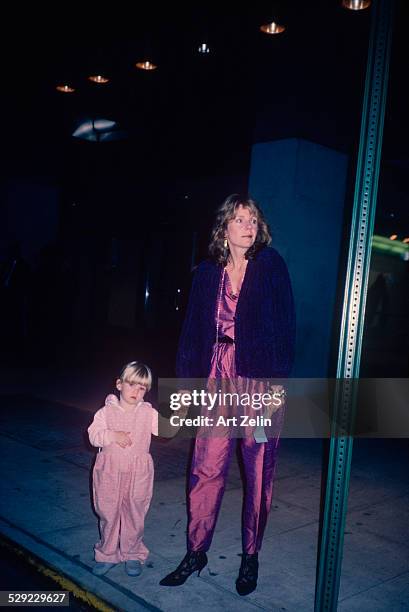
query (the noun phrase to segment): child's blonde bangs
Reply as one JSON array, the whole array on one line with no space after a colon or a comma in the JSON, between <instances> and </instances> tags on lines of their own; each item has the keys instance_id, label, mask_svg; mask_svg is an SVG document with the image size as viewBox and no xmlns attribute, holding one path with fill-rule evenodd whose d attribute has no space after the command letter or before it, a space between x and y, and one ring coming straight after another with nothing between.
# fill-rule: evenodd
<instances>
[{"instance_id":1,"label":"child's blonde bangs","mask_svg":"<svg viewBox=\"0 0 409 612\"><path fill-rule=\"evenodd\" d=\"M123 368L120 375L120 379L123 383L125 381L144 385L148 391L151 389L152 383L152 374L150 368L144 364L137 362L131 362L126 365Z\"/></svg>"}]
</instances>

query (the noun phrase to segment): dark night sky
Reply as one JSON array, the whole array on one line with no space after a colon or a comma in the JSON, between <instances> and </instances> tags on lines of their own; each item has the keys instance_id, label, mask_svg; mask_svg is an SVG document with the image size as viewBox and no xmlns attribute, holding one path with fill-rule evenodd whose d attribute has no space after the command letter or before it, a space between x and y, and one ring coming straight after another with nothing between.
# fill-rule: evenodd
<instances>
[{"instance_id":1,"label":"dark night sky","mask_svg":"<svg viewBox=\"0 0 409 612\"><path fill-rule=\"evenodd\" d=\"M165 9L152 4L141 15L119 6L82 13L68 5L46 15L38 12L11 15L3 27L4 66L3 85L5 106L3 140L6 173L12 177L45 176L68 192L91 193L90 200L114 194L119 183L125 190L137 184L142 192L156 189L159 198L168 184L199 176L246 175L252 142L284 137L300 136L354 155L359 135L359 122L371 11L354 12L342 9L338 0L294 1L276 3L278 16L287 26L287 32L277 37L262 35L257 28L272 15L271 3L249 3L239 10L237 4L207 7L204 3L195 3L187 10L172 5ZM407 44L404 39L405 15L400 1L396 23L388 109L386 117L384 159L407 159L407 123L408 94L402 89L402 75L407 74ZM100 116L118 121L128 135L127 141L99 144L73 140L71 133L80 119ZM137 71L133 65L147 50L160 67L156 72ZM85 80L90 71L106 71L112 80L107 86L98 86ZM56 93L54 85L67 78L78 87L73 96ZM195 50L205 37L213 52L204 58ZM104 189L92 190L102 177Z\"/></svg>"},{"instance_id":2,"label":"dark night sky","mask_svg":"<svg viewBox=\"0 0 409 612\"><path fill-rule=\"evenodd\" d=\"M345 220L351 208L371 11L354 12L341 9L340 0L289 0L280 4L277 20L287 24L287 31L276 38L259 33L259 25L272 19L271 2L206 6L195 2L188 10L172 5L165 9L151 3L143 14L117 4L106 9L95 7L94 12L62 3L45 14L37 4L31 9L17 5L4 21L0 39L2 64L2 180L0 184L0 263L12 241L18 241L35 274L32 347L43 346L44 360L52 359L56 328L65 329L69 347L71 329L86 337L91 347L94 337L104 339L110 310L118 275L132 273L132 292L137 286L135 301L124 304L144 323L145 283L148 267L152 265L152 320L145 325L149 334L153 320L168 330L175 322L174 295L176 282L186 297L192 265L205 255L214 208L230 193L246 190L252 143L297 136L345 152L350 160L345 207ZM396 15L380 184L375 231L387 235L404 228L409 233L408 186L408 91L406 87L408 44L405 0L400 0ZM116 142L97 143L75 140L71 134L80 120L100 117L117 121L129 138ZM136 71L134 63L143 58L147 46L159 68L153 72ZM107 72L112 81L105 87L86 81L90 72ZM68 78L78 89L72 96L57 93L54 86ZM197 53L198 45L206 40L212 52L204 57Z\"/></svg>"}]
</instances>

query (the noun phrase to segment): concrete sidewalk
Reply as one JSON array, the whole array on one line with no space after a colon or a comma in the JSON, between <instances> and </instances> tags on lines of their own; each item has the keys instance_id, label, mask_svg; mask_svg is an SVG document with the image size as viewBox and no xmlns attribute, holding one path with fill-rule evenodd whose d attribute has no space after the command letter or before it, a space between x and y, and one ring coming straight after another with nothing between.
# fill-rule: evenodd
<instances>
[{"instance_id":1,"label":"concrete sidewalk","mask_svg":"<svg viewBox=\"0 0 409 612\"><path fill-rule=\"evenodd\" d=\"M235 592L235 581L240 563L242 486L236 459L232 462L228 484L207 566L198 579L195 574L180 588L159 587L159 580L178 564L185 552L186 507L185 488L190 441L178 438L169 441L153 440L151 449L155 465L154 495L146 523L145 541L151 553L142 575L137 578L127 577L121 564L102 578L92 574L94 544L98 538L97 520L90 501L90 472L95 452L86 443L86 429L104 396L94 398L92 408L86 401L76 402L74 396L85 397L68 373L64 379L71 384L63 389L64 381L57 381L53 388L20 384L18 395L12 379L2 387L2 410L0 420L2 494L0 504L0 532L118 610L145 609L171 611L181 608L193 609L197 612L212 610L271 610L303 611L313 609L321 474L321 442L316 440L282 440L273 505L260 557L260 576L257 590L243 599ZM356 441L347 524L339 609L347 611L409 610L409 557L408 553L409 513L408 445L405 441L364 441Z\"/></svg>"}]
</instances>

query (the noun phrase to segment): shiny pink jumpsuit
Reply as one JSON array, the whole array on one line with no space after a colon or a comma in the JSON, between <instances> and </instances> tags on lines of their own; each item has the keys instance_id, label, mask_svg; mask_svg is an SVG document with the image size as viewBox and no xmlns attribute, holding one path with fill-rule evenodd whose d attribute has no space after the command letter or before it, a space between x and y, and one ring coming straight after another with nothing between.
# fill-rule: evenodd
<instances>
[{"instance_id":1,"label":"shiny pink jumpsuit","mask_svg":"<svg viewBox=\"0 0 409 612\"><path fill-rule=\"evenodd\" d=\"M197 436L190 471L189 492L188 551L207 551L211 544L224 492L229 464L237 440L230 436L219 436L205 437ZM274 475L279 439L279 435L259 444L251 434L239 439L245 474L244 493L244 503L242 517L242 541L243 553L254 554L260 550L268 514L271 507ZM236 376L235 365L235 343L214 344L209 379L215 378L234 379L234 385L248 388L256 382ZM219 321L219 336L228 336L234 340L234 320L238 296L232 294L230 281L226 271L220 296Z\"/></svg>"}]
</instances>

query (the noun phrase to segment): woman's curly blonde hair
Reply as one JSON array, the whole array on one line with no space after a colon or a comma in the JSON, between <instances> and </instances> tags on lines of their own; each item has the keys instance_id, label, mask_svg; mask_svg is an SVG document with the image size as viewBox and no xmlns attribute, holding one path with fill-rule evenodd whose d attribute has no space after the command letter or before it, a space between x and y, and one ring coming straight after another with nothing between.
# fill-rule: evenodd
<instances>
[{"instance_id":1,"label":"woman's curly blonde hair","mask_svg":"<svg viewBox=\"0 0 409 612\"><path fill-rule=\"evenodd\" d=\"M225 234L228 222L234 218L237 209L240 205L248 209L257 218L258 224L258 230L255 242L246 252L245 259L253 259L259 250L271 243L271 236L269 227L260 208L254 200L247 197L243 197L238 194L231 194L226 199L216 212L216 218L211 235L211 239L208 250L212 259L221 264L226 265L229 257L229 249L224 247Z\"/></svg>"}]
</instances>

